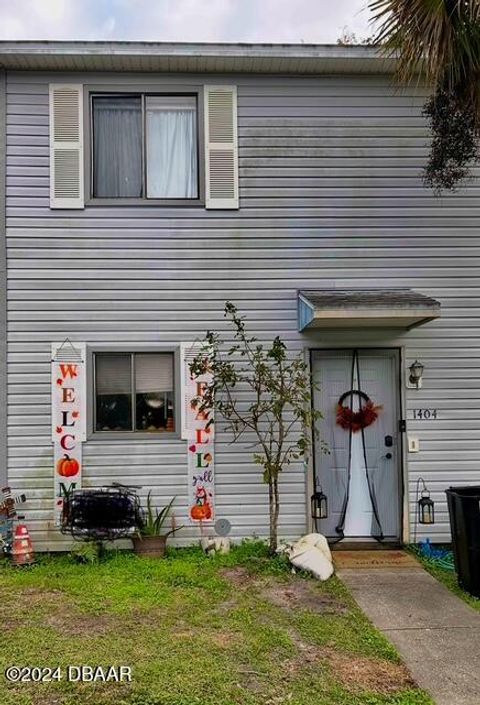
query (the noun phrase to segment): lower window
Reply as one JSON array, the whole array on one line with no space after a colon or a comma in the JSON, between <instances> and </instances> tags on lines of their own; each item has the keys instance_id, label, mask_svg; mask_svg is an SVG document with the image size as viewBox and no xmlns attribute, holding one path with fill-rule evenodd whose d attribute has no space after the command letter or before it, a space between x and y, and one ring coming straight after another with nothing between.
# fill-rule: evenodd
<instances>
[{"instance_id":1,"label":"lower window","mask_svg":"<svg viewBox=\"0 0 480 705\"><path fill-rule=\"evenodd\" d=\"M95 398L95 411L94 428L96 432L144 432L158 433L175 431L174 384L174 354L169 352L153 353L97 353L94 360L95 370L94 392Z\"/></svg>"}]
</instances>

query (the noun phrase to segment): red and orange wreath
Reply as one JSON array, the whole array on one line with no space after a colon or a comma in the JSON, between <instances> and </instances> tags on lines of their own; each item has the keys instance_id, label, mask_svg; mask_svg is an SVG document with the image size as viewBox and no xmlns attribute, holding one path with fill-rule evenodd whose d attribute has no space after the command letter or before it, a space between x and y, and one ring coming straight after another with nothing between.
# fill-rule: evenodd
<instances>
[{"instance_id":1,"label":"red and orange wreath","mask_svg":"<svg viewBox=\"0 0 480 705\"><path fill-rule=\"evenodd\" d=\"M373 424L378 417L378 414L382 407L380 406L375 406L368 396L364 392L357 390L352 390L343 394L338 401L336 409L336 423L346 430L351 430L353 434ZM344 400L355 395L359 397L360 401L360 407L358 411L354 411L348 406L344 406Z\"/></svg>"}]
</instances>

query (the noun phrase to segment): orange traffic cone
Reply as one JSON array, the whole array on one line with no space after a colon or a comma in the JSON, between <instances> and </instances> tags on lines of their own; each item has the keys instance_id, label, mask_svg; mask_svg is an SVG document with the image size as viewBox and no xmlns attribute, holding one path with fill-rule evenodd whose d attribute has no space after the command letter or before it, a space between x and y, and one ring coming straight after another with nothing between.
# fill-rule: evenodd
<instances>
[{"instance_id":1,"label":"orange traffic cone","mask_svg":"<svg viewBox=\"0 0 480 705\"><path fill-rule=\"evenodd\" d=\"M12 553L13 564L18 566L32 564L35 560L34 553L31 539L27 527L23 523L16 526L13 542Z\"/></svg>"}]
</instances>

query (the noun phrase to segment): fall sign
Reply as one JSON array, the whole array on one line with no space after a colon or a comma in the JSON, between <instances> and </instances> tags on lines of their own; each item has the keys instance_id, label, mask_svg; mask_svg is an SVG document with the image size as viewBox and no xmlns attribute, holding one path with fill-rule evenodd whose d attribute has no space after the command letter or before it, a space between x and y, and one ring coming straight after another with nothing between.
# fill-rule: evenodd
<instances>
[{"instance_id":1,"label":"fall sign","mask_svg":"<svg viewBox=\"0 0 480 705\"><path fill-rule=\"evenodd\" d=\"M205 374L192 379L189 369L190 355L185 355L184 363L185 367L184 373L185 387L187 445L189 489L189 504L188 509L190 521L195 524L201 522L213 522L215 515L214 458L214 424L208 422L212 419L213 411L201 411L191 402L202 397L206 385L210 380L210 374Z\"/></svg>"},{"instance_id":2,"label":"fall sign","mask_svg":"<svg viewBox=\"0 0 480 705\"><path fill-rule=\"evenodd\" d=\"M55 524L59 525L63 507L63 499L66 493L81 487L82 457L82 442L85 438L86 427L85 392L85 345L66 341L61 345L52 345L52 436L54 451Z\"/></svg>"}]
</instances>

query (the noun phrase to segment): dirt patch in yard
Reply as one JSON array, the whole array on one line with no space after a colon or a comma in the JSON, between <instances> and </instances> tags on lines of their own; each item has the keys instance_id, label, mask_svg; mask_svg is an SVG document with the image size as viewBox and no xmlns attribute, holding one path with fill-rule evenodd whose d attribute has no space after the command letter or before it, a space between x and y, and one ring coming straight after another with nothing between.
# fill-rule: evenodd
<instances>
[{"instance_id":1,"label":"dirt patch in yard","mask_svg":"<svg viewBox=\"0 0 480 705\"><path fill-rule=\"evenodd\" d=\"M243 594L248 591L257 590L265 584L265 579L249 572L247 568L240 566L232 568L226 568L220 571L221 576L227 580L233 586L235 595ZM229 613L233 610L238 607L238 601L235 596L230 598L217 604L213 610L214 614L221 615L225 615Z\"/></svg>"},{"instance_id":2,"label":"dirt patch in yard","mask_svg":"<svg viewBox=\"0 0 480 705\"><path fill-rule=\"evenodd\" d=\"M75 607L70 597L60 590L43 590L40 588L28 588L21 590L17 590L2 596L2 608L6 616L2 623L3 630L12 630L20 628L24 625L27 614L41 619L43 615L55 614L59 612L66 614Z\"/></svg>"},{"instance_id":3,"label":"dirt patch in yard","mask_svg":"<svg viewBox=\"0 0 480 705\"><path fill-rule=\"evenodd\" d=\"M341 652L331 647L322 647L306 643L300 638L298 634L292 631L290 635L298 650L298 656L289 660L284 664L284 668L287 673L294 674L308 667L326 666L345 689L352 693L371 692L382 695L388 695L406 689L418 687L416 683L405 666L382 659L376 659L362 656L347 652Z\"/></svg>"},{"instance_id":4,"label":"dirt patch in yard","mask_svg":"<svg viewBox=\"0 0 480 705\"><path fill-rule=\"evenodd\" d=\"M286 583L278 582L267 584L262 590L262 596L277 606L288 610L303 609L322 614L339 614L346 613L348 610L341 602L334 597L319 590L317 584L303 579L297 579Z\"/></svg>"},{"instance_id":5,"label":"dirt patch in yard","mask_svg":"<svg viewBox=\"0 0 480 705\"><path fill-rule=\"evenodd\" d=\"M254 670L246 668L239 668L240 679L240 683L241 687L253 694L259 694L263 692L265 688L264 681L264 675Z\"/></svg>"},{"instance_id":6,"label":"dirt patch in yard","mask_svg":"<svg viewBox=\"0 0 480 705\"><path fill-rule=\"evenodd\" d=\"M346 689L352 692L368 691L384 695L394 693L398 691L418 687L405 666L388 661L375 659L330 650L326 655L326 659L333 673Z\"/></svg>"},{"instance_id":7,"label":"dirt patch in yard","mask_svg":"<svg viewBox=\"0 0 480 705\"><path fill-rule=\"evenodd\" d=\"M239 566L238 567L226 568L220 571L220 574L234 586L239 589L245 589L258 581L245 567Z\"/></svg>"},{"instance_id":8,"label":"dirt patch in yard","mask_svg":"<svg viewBox=\"0 0 480 705\"><path fill-rule=\"evenodd\" d=\"M106 634L110 631L128 630L140 623L151 624L151 614L144 616L140 613L135 611L125 617L120 617L112 613L84 612L78 609L73 597L64 591L38 588L26 588L15 592L4 597L3 607L7 615L2 624L3 631L12 631L23 627L27 619L30 626L51 628L63 636L70 637L93 636ZM102 607L106 605L106 601L102 600Z\"/></svg>"},{"instance_id":9,"label":"dirt patch in yard","mask_svg":"<svg viewBox=\"0 0 480 705\"><path fill-rule=\"evenodd\" d=\"M217 606L213 608L213 613L216 615L227 615L236 608L237 608L238 604L236 600L232 599L231 600L227 600L220 602Z\"/></svg>"},{"instance_id":10,"label":"dirt patch in yard","mask_svg":"<svg viewBox=\"0 0 480 705\"><path fill-rule=\"evenodd\" d=\"M220 631L216 631L211 634L211 639L216 646L222 648L228 648L238 642L238 639L236 635L230 632Z\"/></svg>"},{"instance_id":11,"label":"dirt patch in yard","mask_svg":"<svg viewBox=\"0 0 480 705\"><path fill-rule=\"evenodd\" d=\"M285 610L302 609L321 614L345 614L349 609L335 597L321 590L318 583L296 577L286 580L276 580L270 577L262 577L250 574L246 568L238 567L225 569L221 573L240 593L253 588L258 589L260 597ZM217 606L218 612L227 611L236 605L231 599Z\"/></svg>"},{"instance_id":12,"label":"dirt patch in yard","mask_svg":"<svg viewBox=\"0 0 480 705\"><path fill-rule=\"evenodd\" d=\"M191 640L195 638L196 632L192 629L183 629L175 632L175 638L178 639L182 639Z\"/></svg>"},{"instance_id":13,"label":"dirt patch in yard","mask_svg":"<svg viewBox=\"0 0 480 705\"><path fill-rule=\"evenodd\" d=\"M22 589L17 591L9 597L16 609L24 609L29 611L40 608L45 609L58 606L60 604L73 604L72 598L62 591L53 589L31 588Z\"/></svg>"},{"instance_id":14,"label":"dirt patch in yard","mask_svg":"<svg viewBox=\"0 0 480 705\"><path fill-rule=\"evenodd\" d=\"M118 618L109 615L87 614L73 613L62 608L55 613L47 615L42 621L44 625L53 629L68 637L87 636L91 636L104 634L113 629L118 629Z\"/></svg>"},{"instance_id":15,"label":"dirt patch in yard","mask_svg":"<svg viewBox=\"0 0 480 705\"><path fill-rule=\"evenodd\" d=\"M30 694L32 705L61 705L64 698L64 694L55 694L50 692L46 693L39 693L37 684L37 691ZM25 696L25 692L23 689L22 691L18 691L21 696Z\"/></svg>"},{"instance_id":16,"label":"dirt patch in yard","mask_svg":"<svg viewBox=\"0 0 480 705\"><path fill-rule=\"evenodd\" d=\"M112 615L94 613L90 614L78 611L73 598L60 590L36 588L29 588L17 591L14 596L9 596L12 601L11 617L6 628L12 629L21 627L27 614L31 614L37 624L54 629L58 632L69 637L104 634L111 629L118 628L118 618ZM8 605L5 606L8 613Z\"/></svg>"},{"instance_id":17,"label":"dirt patch in yard","mask_svg":"<svg viewBox=\"0 0 480 705\"><path fill-rule=\"evenodd\" d=\"M111 705L112 702L126 702L122 698L127 698L131 689L130 685L119 683L96 683L93 689L92 684L88 683L89 684L79 685L74 696L76 702L84 704L88 703L92 705ZM66 702L70 703L74 701L64 692L56 692L55 686L52 688L48 687L42 688L42 684L37 684L24 688L14 688L13 691L18 693L19 698L25 698L26 694L30 699L27 701L33 705L61 705Z\"/></svg>"}]
</instances>

